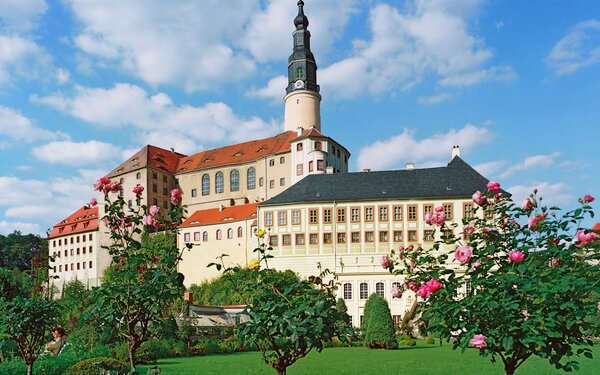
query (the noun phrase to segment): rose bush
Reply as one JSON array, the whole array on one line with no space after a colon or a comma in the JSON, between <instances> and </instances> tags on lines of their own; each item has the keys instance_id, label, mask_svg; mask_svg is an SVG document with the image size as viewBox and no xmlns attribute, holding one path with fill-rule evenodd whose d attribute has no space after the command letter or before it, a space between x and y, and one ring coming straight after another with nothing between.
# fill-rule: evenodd
<instances>
[{"instance_id":1,"label":"rose bush","mask_svg":"<svg viewBox=\"0 0 600 375\"><path fill-rule=\"evenodd\" d=\"M456 234L462 227L460 235L445 236L429 250L416 249L393 252L384 267L405 278L405 288L415 291L422 301L422 319L427 322L431 332L449 340L454 338L454 348L477 348L482 356L490 356L492 361L502 360L506 374L513 374L524 361L535 355L546 359L558 369L569 371L579 368L575 356L592 357L591 342L582 334L590 328L585 316L597 314L597 307L590 295L600 291L598 275L600 258L598 234L580 226L584 218L594 217L590 204L595 199L588 195L580 200L581 207L563 214L559 208L542 206L536 190L518 208L496 182L489 182L487 192L475 192L472 197L476 207L472 216L464 218L462 223L443 223L440 230Z\"/></svg>"}]
</instances>

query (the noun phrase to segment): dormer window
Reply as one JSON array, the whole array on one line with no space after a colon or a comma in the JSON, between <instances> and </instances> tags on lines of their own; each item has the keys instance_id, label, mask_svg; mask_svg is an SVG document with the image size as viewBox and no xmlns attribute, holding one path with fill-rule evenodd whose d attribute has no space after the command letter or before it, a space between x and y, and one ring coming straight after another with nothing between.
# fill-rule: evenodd
<instances>
[{"instance_id":1,"label":"dormer window","mask_svg":"<svg viewBox=\"0 0 600 375\"><path fill-rule=\"evenodd\" d=\"M212 161L212 159L208 158L207 158L203 160L204 163Z\"/></svg>"},{"instance_id":2,"label":"dormer window","mask_svg":"<svg viewBox=\"0 0 600 375\"><path fill-rule=\"evenodd\" d=\"M257 152L262 152L266 150L266 148L264 147L262 147L258 149Z\"/></svg>"},{"instance_id":3,"label":"dormer window","mask_svg":"<svg viewBox=\"0 0 600 375\"><path fill-rule=\"evenodd\" d=\"M233 155L236 157L242 156L242 153L241 152L237 152Z\"/></svg>"}]
</instances>

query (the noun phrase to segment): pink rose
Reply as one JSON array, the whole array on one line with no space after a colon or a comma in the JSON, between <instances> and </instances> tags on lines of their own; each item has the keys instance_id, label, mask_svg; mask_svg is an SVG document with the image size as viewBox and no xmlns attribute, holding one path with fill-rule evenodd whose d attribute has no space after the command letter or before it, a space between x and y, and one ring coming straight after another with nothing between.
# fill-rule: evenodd
<instances>
[{"instance_id":1,"label":"pink rose","mask_svg":"<svg viewBox=\"0 0 600 375\"><path fill-rule=\"evenodd\" d=\"M555 258L551 260L551 267L557 267L559 263L559 260Z\"/></svg>"},{"instance_id":2,"label":"pink rose","mask_svg":"<svg viewBox=\"0 0 600 375\"><path fill-rule=\"evenodd\" d=\"M155 205L153 205L149 208L149 212L151 216L155 216L157 215L159 211L159 207Z\"/></svg>"},{"instance_id":3,"label":"pink rose","mask_svg":"<svg viewBox=\"0 0 600 375\"><path fill-rule=\"evenodd\" d=\"M444 207L440 206L435 208L435 212L428 212L425 216L425 220L426 224L431 225L435 225L442 226L446 220L446 216L444 212L443 213L443 208Z\"/></svg>"},{"instance_id":4,"label":"pink rose","mask_svg":"<svg viewBox=\"0 0 600 375\"><path fill-rule=\"evenodd\" d=\"M468 234L473 234L475 232L475 228L473 224L474 223L468 223L468 224L464 226L464 232Z\"/></svg>"},{"instance_id":5,"label":"pink rose","mask_svg":"<svg viewBox=\"0 0 600 375\"><path fill-rule=\"evenodd\" d=\"M525 255L523 252L514 250L509 252L509 259L514 262L517 263L523 261L524 257L525 259Z\"/></svg>"},{"instance_id":6,"label":"pink rose","mask_svg":"<svg viewBox=\"0 0 600 375\"><path fill-rule=\"evenodd\" d=\"M523 202L521 208L525 211L531 211L534 207L534 203L532 199L533 198L526 198Z\"/></svg>"},{"instance_id":7,"label":"pink rose","mask_svg":"<svg viewBox=\"0 0 600 375\"><path fill-rule=\"evenodd\" d=\"M170 193L171 199L171 203L176 206L181 202L182 198L182 193L179 189L175 188L176 189L172 189Z\"/></svg>"},{"instance_id":8,"label":"pink rose","mask_svg":"<svg viewBox=\"0 0 600 375\"><path fill-rule=\"evenodd\" d=\"M102 218L101 220L105 226L108 226L109 225L109 221L107 217Z\"/></svg>"},{"instance_id":9,"label":"pink rose","mask_svg":"<svg viewBox=\"0 0 600 375\"><path fill-rule=\"evenodd\" d=\"M110 184L105 186L103 191L106 193L109 192L113 192L117 193L121 191L122 190L122 186L121 184L117 182L114 182Z\"/></svg>"},{"instance_id":10,"label":"pink rose","mask_svg":"<svg viewBox=\"0 0 600 375\"><path fill-rule=\"evenodd\" d=\"M530 315L528 312L529 311L525 309L521 312L524 316L524 320L527 321Z\"/></svg>"},{"instance_id":11,"label":"pink rose","mask_svg":"<svg viewBox=\"0 0 600 375\"><path fill-rule=\"evenodd\" d=\"M408 289L414 292L417 292L419 288L419 284L417 282L413 281L409 281L405 283Z\"/></svg>"},{"instance_id":12,"label":"pink rose","mask_svg":"<svg viewBox=\"0 0 600 375\"><path fill-rule=\"evenodd\" d=\"M399 285L394 284L393 286L392 284L391 293L393 298L401 298L402 294L402 290L397 286Z\"/></svg>"},{"instance_id":13,"label":"pink rose","mask_svg":"<svg viewBox=\"0 0 600 375\"><path fill-rule=\"evenodd\" d=\"M489 181L486 186L490 192L494 192L499 190L500 188L500 184L497 182L493 181Z\"/></svg>"},{"instance_id":14,"label":"pink rose","mask_svg":"<svg viewBox=\"0 0 600 375\"><path fill-rule=\"evenodd\" d=\"M89 206L91 207L95 207L97 205L97 201L95 197L92 197L89 202Z\"/></svg>"},{"instance_id":15,"label":"pink rose","mask_svg":"<svg viewBox=\"0 0 600 375\"><path fill-rule=\"evenodd\" d=\"M487 337L481 334L477 334L473 336L473 337L470 341L470 345L475 348L481 349L485 349L487 346Z\"/></svg>"},{"instance_id":16,"label":"pink rose","mask_svg":"<svg viewBox=\"0 0 600 375\"><path fill-rule=\"evenodd\" d=\"M383 255L381 260L381 264L384 269L390 269L392 266L392 262L391 258L387 255Z\"/></svg>"},{"instance_id":17,"label":"pink rose","mask_svg":"<svg viewBox=\"0 0 600 375\"><path fill-rule=\"evenodd\" d=\"M467 245L463 245L456 248L455 255L456 260L457 260L462 264L468 263L473 254L473 248Z\"/></svg>"},{"instance_id":18,"label":"pink rose","mask_svg":"<svg viewBox=\"0 0 600 375\"><path fill-rule=\"evenodd\" d=\"M542 221L546 219L547 214L545 213L541 214L539 214L529 219L528 225L529 229L535 230L539 229L539 225L540 226Z\"/></svg>"},{"instance_id":19,"label":"pink rose","mask_svg":"<svg viewBox=\"0 0 600 375\"><path fill-rule=\"evenodd\" d=\"M443 286L439 281L435 279L432 279L425 284L427 287L430 293L430 294L434 293L443 287Z\"/></svg>"},{"instance_id":20,"label":"pink rose","mask_svg":"<svg viewBox=\"0 0 600 375\"><path fill-rule=\"evenodd\" d=\"M497 228L493 227L484 227L483 229L482 227L482 232L487 233L497 232L498 231Z\"/></svg>"},{"instance_id":21,"label":"pink rose","mask_svg":"<svg viewBox=\"0 0 600 375\"><path fill-rule=\"evenodd\" d=\"M586 203L590 203L594 202L595 198L593 196L589 195L585 195L583 198L583 202Z\"/></svg>"},{"instance_id":22,"label":"pink rose","mask_svg":"<svg viewBox=\"0 0 600 375\"><path fill-rule=\"evenodd\" d=\"M591 232L590 232L586 234L584 230L579 230L576 234L576 240L580 242L578 246L582 246L594 241L596 238L600 237L597 233Z\"/></svg>"},{"instance_id":23,"label":"pink rose","mask_svg":"<svg viewBox=\"0 0 600 375\"><path fill-rule=\"evenodd\" d=\"M158 222L153 216L149 215L142 217L142 223L143 225L157 227L158 223Z\"/></svg>"},{"instance_id":24,"label":"pink rose","mask_svg":"<svg viewBox=\"0 0 600 375\"><path fill-rule=\"evenodd\" d=\"M421 284L421 285L417 291L416 293L419 297L423 298L427 298L430 294L430 293L427 286L425 284Z\"/></svg>"},{"instance_id":25,"label":"pink rose","mask_svg":"<svg viewBox=\"0 0 600 375\"><path fill-rule=\"evenodd\" d=\"M477 268L481 265L481 260L479 259L477 259L471 266L469 270L469 272L474 272L476 269Z\"/></svg>"},{"instance_id":26,"label":"pink rose","mask_svg":"<svg viewBox=\"0 0 600 375\"><path fill-rule=\"evenodd\" d=\"M480 206L485 206L487 203L487 199L485 195L479 191L477 191L473 194L472 198L473 202Z\"/></svg>"},{"instance_id":27,"label":"pink rose","mask_svg":"<svg viewBox=\"0 0 600 375\"><path fill-rule=\"evenodd\" d=\"M143 186L138 184L133 189L133 191L137 197L140 197L143 191L144 191L144 187Z\"/></svg>"},{"instance_id":28,"label":"pink rose","mask_svg":"<svg viewBox=\"0 0 600 375\"><path fill-rule=\"evenodd\" d=\"M105 177L101 177L93 186L94 190L99 191L104 191L105 186L109 185L111 182L111 180Z\"/></svg>"}]
</instances>

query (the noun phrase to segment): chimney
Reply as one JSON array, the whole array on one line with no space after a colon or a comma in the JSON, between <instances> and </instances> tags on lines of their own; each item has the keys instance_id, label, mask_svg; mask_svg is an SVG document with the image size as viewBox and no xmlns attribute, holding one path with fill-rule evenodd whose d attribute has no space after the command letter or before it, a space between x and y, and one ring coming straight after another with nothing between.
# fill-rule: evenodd
<instances>
[{"instance_id":1,"label":"chimney","mask_svg":"<svg viewBox=\"0 0 600 375\"><path fill-rule=\"evenodd\" d=\"M327 166L326 169L326 174L333 174L334 172L334 167L332 166Z\"/></svg>"},{"instance_id":2,"label":"chimney","mask_svg":"<svg viewBox=\"0 0 600 375\"><path fill-rule=\"evenodd\" d=\"M302 127L298 127L297 130L297 136L301 136L303 133L303 129Z\"/></svg>"},{"instance_id":3,"label":"chimney","mask_svg":"<svg viewBox=\"0 0 600 375\"><path fill-rule=\"evenodd\" d=\"M219 206L219 210L221 213L224 209L226 207L222 204L220 204Z\"/></svg>"},{"instance_id":4,"label":"chimney","mask_svg":"<svg viewBox=\"0 0 600 375\"><path fill-rule=\"evenodd\" d=\"M369 168L365 168L361 171L366 172L371 172L371 169Z\"/></svg>"},{"instance_id":5,"label":"chimney","mask_svg":"<svg viewBox=\"0 0 600 375\"><path fill-rule=\"evenodd\" d=\"M452 152L451 154L453 160L456 156L460 157L460 146L458 145L456 145L452 147Z\"/></svg>"},{"instance_id":6,"label":"chimney","mask_svg":"<svg viewBox=\"0 0 600 375\"><path fill-rule=\"evenodd\" d=\"M175 150L172 146L170 149L172 153L175 153Z\"/></svg>"},{"instance_id":7,"label":"chimney","mask_svg":"<svg viewBox=\"0 0 600 375\"><path fill-rule=\"evenodd\" d=\"M413 162L409 162L407 163L406 164L406 169L409 170L414 170L415 166Z\"/></svg>"}]
</instances>

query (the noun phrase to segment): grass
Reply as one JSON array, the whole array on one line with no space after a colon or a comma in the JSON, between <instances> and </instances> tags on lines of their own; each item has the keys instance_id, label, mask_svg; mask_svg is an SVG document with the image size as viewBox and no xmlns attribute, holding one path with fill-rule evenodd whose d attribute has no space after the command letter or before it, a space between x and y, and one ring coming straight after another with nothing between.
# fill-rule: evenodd
<instances>
[{"instance_id":1,"label":"grass","mask_svg":"<svg viewBox=\"0 0 600 375\"><path fill-rule=\"evenodd\" d=\"M460 350L452 351L450 343L427 345L421 339L416 346L411 348L405 347L393 351L375 350L360 347L352 348L329 348L320 353L313 351L305 358L288 368L288 375L315 374L325 375L392 374L410 373L411 375L484 374L504 374L502 363L492 364L489 358L481 358L476 349L470 349L461 355ZM205 375L218 374L276 374L273 370L263 362L260 353L256 352L243 353L211 355L195 357L173 358L160 360L158 364L163 374L201 374ZM557 370L542 358L532 357L516 371L516 375L533 375L564 374L564 371ZM578 375L590 375L600 373L600 348L597 344L594 348L594 359L580 358L580 371L572 373ZM140 374L145 374L150 366L140 366Z\"/></svg>"}]
</instances>

